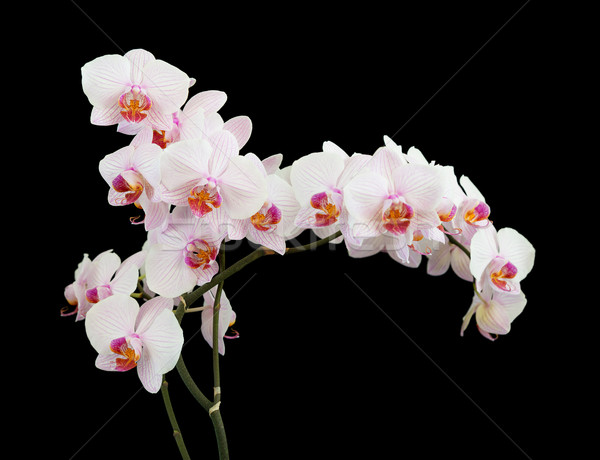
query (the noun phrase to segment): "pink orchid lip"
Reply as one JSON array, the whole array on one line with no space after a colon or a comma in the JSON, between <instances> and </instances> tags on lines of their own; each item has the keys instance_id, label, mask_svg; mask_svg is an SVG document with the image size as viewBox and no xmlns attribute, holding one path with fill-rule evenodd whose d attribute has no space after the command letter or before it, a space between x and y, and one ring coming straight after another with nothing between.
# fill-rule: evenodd
<instances>
[{"instance_id":1,"label":"pink orchid lip","mask_svg":"<svg viewBox=\"0 0 600 460\"><path fill-rule=\"evenodd\" d=\"M280 209L274 205L265 204L261 209L250 218L251 223L256 229L260 231L265 232L273 231L282 218L282 214Z\"/></svg>"},{"instance_id":2,"label":"pink orchid lip","mask_svg":"<svg viewBox=\"0 0 600 460\"><path fill-rule=\"evenodd\" d=\"M218 249L202 239L195 239L187 244L185 250L185 263L192 269L202 268L203 270L208 268L215 259L218 253Z\"/></svg>"},{"instance_id":3,"label":"pink orchid lip","mask_svg":"<svg viewBox=\"0 0 600 460\"><path fill-rule=\"evenodd\" d=\"M137 366L137 362L141 356L139 350L140 346L136 347L134 342L140 342L138 334L133 334L131 338L127 337L122 337L115 339L110 342L110 350L114 353L124 357L122 358L116 358L115 361L116 370L122 372L129 370Z\"/></svg>"},{"instance_id":4,"label":"pink orchid lip","mask_svg":"<svg viewBox=\"0 0 600 460\"><path fill-rule=\"evenodd\" d=\"M515 285L512 281L516 276L518 272L517 267L509 261L507 261L501 258L494 260L490 269L490 277L491 281L495 286L503 291L511 292L517 289Z\"/></svg>"},{"instance_id":5,"label":"pink orchid lip","mask_svg":"<svg viewBox=\"0 0 600 460\"><path fill-rule=\"evenodd\" d=\"M315 226L320 227L328 226L336 222L340 214L340 210L336 204L331 199L330 195L326 192L323 192L312 195L310 202L312 207L323 212L318 212L314 214L315 222Z\"/></svg>"},{"instance_id":6,"label":"pink orchid lip","mask_svg":"<svg viewBox=\"0 0 600 460\"><path fill-rule=\"evenodd\" d=\"M132 87L132 91L121 95L118 101L118 105L124 110L120 112L121 116L127 121L134 123L139 123L147 117L147 113L143 113L150 110L152 106L152 103L149 97L144 94L140 91L133 91Z\"/></svg>"},{"instance_id":7,"label":"pink orchid lip","mask_svg":"<svg viewBox=\"0 0 600 460\"><path fill-rule=\"evenodd\" d=\"M392 234L399 235L405 234L415 213L411 206L401 201L394 200L383 213L382 217L383 227Z\"/></svg>"},{"instance_id":8,"label":"pink orchid lip","mask_svg":"<svg viewBox=\"0 0 600 460\"><path fill-rule=\"evenodd\" d=\"M112 186L115 191L125 194L116 202L120 205L126 205L137 202L144 189L144 184L142 176L136 171L130 169L124 171L115 178L112 182Z\"/></svg>"},{"instance_id":9,"label":"pink orchid lip","mask_svg":"<svg viewBox=\"0 0 600 460\"><path fill-rule=\"evenodd\" d=\"M490 207L486 203L476 200L476 204L472 208L467 210L464 215L464 220L470 225L478 227L486 227L490 223L488 219L490 214Z\"/></svg>"},{"instance_id":10,"label":"pink orchid lip","mask_svg":"<svg viewBox=\"0 0 600 460\"><path fill-rule=\"evenodd\" d=\"M203 217L215 209L220 207L222 202L222 198L218 191L218 187L216 185L214 179L205 184L194 187L190 192L190 196L188 198L188 203L192 211L192 213L198 217Z\"/></svg>"}]
</instances>

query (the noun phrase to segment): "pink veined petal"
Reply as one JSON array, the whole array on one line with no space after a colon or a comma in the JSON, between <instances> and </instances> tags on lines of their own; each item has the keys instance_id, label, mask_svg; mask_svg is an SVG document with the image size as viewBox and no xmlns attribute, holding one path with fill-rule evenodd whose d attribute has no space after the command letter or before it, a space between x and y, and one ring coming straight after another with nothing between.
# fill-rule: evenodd
<instances>
[{"instance_id":1,"label":"pink veined petal","mask_svg":"<svg viewBox=\"0 0 600 460\"><path fill-rule=\"evenodd\" d=\"M476 320L480 329L490 334L507 334L510 330L510 321L506 313L500 304L499 304L494 300L492 300L486 304L481 305L476 312Z\"/></svg>"},{"instance_id":2,"label":"pink veined petal","mask_svg":"<svg viewBox=\"0 0 600 460\"><path fill-rule=\"evenodd\" d=\"M161 296L173 298L177 297L191 290L197 283L197 277L194 271L186 265L183 254L182 249L169 249L160 244L155 244L149 250L146 261L146 281L149 289L157 294Z\"/></svg>"},{"instance_id":3,"label":"pink veined petal","mask_svg":"<svg viewBox=\"0 0 600 460\"><path fill-rule=\"evenodd\" d=\"M478 230L471 240L470 253L471 251L470 270L476 280L480 279L491 260L498 255L498 249L496 235L496 229L491 225L489 226Z\"/></svg>"},{"instance_id":4,"label":"pink veined petal","mask_svg":"<svg viewBox=\"0 0 600 460\"><path fill-rule=\"evenodd\" d=\"M463 336L465 331L469 324L473 315L479 307L481 307L483 304L477 295L474 295L473 298L472 303L469 309L463 318L463 320L460 331L460 335Z\"/></svg>"},{"instance_id":5,"label":"pink veined petal","mask_svg":"<svg viewBox=\"0 0 600 460\"><path fill-rule=\"evenodd\" d=\"M451 253L449 244L445 244L440 246L437 250L433 251L432 255L428 257L427 269L427 273L432 276L438 276L446 273L450 266L451 260Z\"/></svg>"},{"instance_id":6,"label":"pink veined petal","mask_svg":"<svg viewBox=\"0 0 600 460\"><path fill-rule=\"evenodd\" d=\"M123 55L131 62L131 72L130 76L132 85L140 85L144 77L144 67L150 62L156 60L153 54L145 50L141 49L133 49Z\"/></svg>"},{"instance_id":7,"label":"pink veined petal","mask_svg":"<svg viewBox=\"0 0 600 460\"><path fill-rule=\"evenodd\" d=\"M232 219L228 228L228 232L227 234L229 239L234 240L241 240L246 237L250 225L250 221L247 219Z\"/></svg>"},{"instance_id":8,"label":"pink veined petal","mask_svg":"<svg viewBox=\"0 0 600 460\"><path fill-rule=\"evenodd\" d=\"M393 170L393 179L396 192L405 198L410 205L417 209L417 212L424 210L435 210L442 197L443 193L446 189L445 176L440 173L439 169L433 166L414 164L410 164Z\"/></svg>"},{"instance_id":9,"label":"pink veined petal","mask_svg":"<svg viewBox=\"0 0 600 460\"><path fill-rule=\"evenodd\" d=\"M100 354L111 354L110 342L116 338L127 336L133 333L136 319L139 309L137 301L129 296L121 294L115 294L102 300L94 305L87 313L85 321L86 334L93 348Z\"/></svg>"},{"instance_id":10,"label":"pink veined petal","mask_svg":"<svg viewBox=\"0 0 600 460\"><path fill-rule=\"evenodd\" d=\"M100 126L108 126L116 124L120 122L123 118L120 113L121 109L116 103L114 106L110 106L102 108L94 106L91 113L90 121L92 124Z\"/></svg>"},{"instance_id":11,"label":"pink veined petal","mask_svg":"<svg viewBox=\"0 0 600 460\"><path fill-rule=\"evenodd\" d=\"M179 357L184 338L182 330L172 311L174 303L172 299L158 296L145 302L140 309L136 323L136 332L142 339L146 355L146 359L150 359L153 363L157 371L162 374L171 370L175 365Z\"/></svg>"},{"instance_id":12,"label":"pink veined petal","mask_svg":"<svg viewBox=\"0 0 600 460\"><path fill-rule=\"evenodd\" d=\"M160 390L162 383L162 378L163 374L157 371L157 367L155 362L149 358L148 350L144 348L140 359L137 364L137 370L138 376L144 388L149 392L155 394Z\"/></svg>"},{"instance_id":13,"label":"pink veined petal","mask_svg":"<svg viewBox=\"0 0 600 460\"><path fill-rule=\"evenodd\" d=\"M362 171L367 168L372 156L363 154L355 153L346 161L344 168L338 179L337 186L342 189L355 177Z\"/></svg>"},{"instance_id":14,"label":"pink veined petal","mask_svg":"<svg viewBox=\"0 0 600 460\"><path fill-rule=\"evenodd\" d=\"M350 215L361 221L367 221L380 213L383 205L389 194L390 190L384 176L374 172L367 171L357 175L348 183L344 189L344 203Z\"/></svg>"},{"instance_id":15,"label":"pink veined petal","mask_svg":"<svg viewBox=\"0 0 600 460\"><path fill-rule=\"evenodd\" d=\"M384 177L389 184L393 184L393 171L397 168L407 164L406 160L395 150L393 150L386 146L380 148L374 153L370 162L369 163L369 168L374 172Z\"/></svg>"},{"instance_id":16,"label":"pink veined petal","mask_svg":"<svg viewBox=\"0 0 600 460\"><path fill-rule=\"evenodd\" d=\"M281 221L278 225L278 228L282 228L284 235L291 231L294 224L294 220L296 215L300 208L300 206L295 197L294 192L290 184L280 177L276 175L269 175L267 178L267 186L269 198L282 213L282 217Z\"/></svg>"},{"instance_id":17,"label":"pink veined petal","mask_svg":"<svg viewBox=\"0 0 600 460\"><path fill-rule=\"evenodd\" d=\"M470 261L469 257L461 250L458 248L452 248L451 253L451 266L455 274L466 281L471 282L473 281L473 277L470 271L469 265Z\"/></svg>"},{"instance_id":18,"label":"pink veined petal","mask_svg":"<svg viewBox=\"0 0 600 460\"><path fill-rule=\"evenodd\" d=\"M291 183L298 201L302 205L308 203L314 194L331 190L337 187L338 178L344 168L344 161L339 154L325 152L315 152L307 155L295 161L292 165L290 176Z\"/></svg>"},{"instance_id":19,"label":"pink veined petal","mask_svg":"<svg viewBox=\"0 0 600 460\"><path fill-rule=\"evenodd\" d=\"M494 299L502 308L506 314L508 321L512 323L523 311L526 305L527 301L525 296L522 291L516 293L494 292Z\"/></svg>"},{"instance_id":20,"label":"pink veined petal","mask_svg":"<svg viewBox=\"0 0 600 460\"><path fill-rule=\"evenodd\" d=\"M161 162L161 181L165 188L163 195L165 201L175 204L185 204L192 188L197 185L199 180L208 177L208 163L212 153L212 149L208 141L204 140L195 139L177 142L167 147L164 152Z\"/></svg>"},{"instance_id":21,"label":"pink veined petal","mask_svg":"<svg viewBox=\"0 0 600 460\"><path fill-rule=\"evenodd\" d=\"M199 93L189 99L186 103L184 108L185 112L191 116L198 112L202 111L206 115L216 112L224 105L227 99L227 96L225 92L214 90L207 90Z\"/></svg>"},{"instance_id":22,"label":"pink veined petal","mask_svg":"<svg viewBox=\"0 0 600 460\"><path fill-rule=\"evenodd\" d=\"M279 168L282 162L283 158L283 154L274 154L261 161L263 165L267 174L268 175L275 174Z\"/></svg>"},{"instance_id":23,"label":"pink veined petal","mask_svg":"<svg viewBox=\"0 0 600 460\"><path fill-rule=\"evenodd\" d=\"M131 67L130 62L126 57L118 55L106 55L97 58L87 63L81 68L82 80L82 87L90 103L95 107L103 109L117 105L118 100L121 95L129 90L131 85L130 76Z\"/></svg>"},{"instance_id":24,"label":"pink veined petal","mask_svg":"<svg viewBox=\"0 0 600 460\"><path fill-rule=\"evenodd\" d=\"M511 228L502 228L497 232L497 236L499 251L504 257L517 267L517 273L513 281L518 282L524 279L533 267L535 255L535 250L531 243L523 236L515 230Z\"/></svg>"},{"instance_id":25,"label":"pink veined petal","mask_svg":"<svg viewBox=\"0 0 600 460\"><path fill-rule=\"evenodd\" d=\"M197 285L201 285L211 281L214 276L219 272L219 268L218 263L215 261L206 268L199 268L194 270L195 274L197 278Z\"/></svg>"},{"instance_id":26,"label":"pink veined petal","mask_svg":"<svg viewBox=\"0 0 600 460\"><path fill-rule=\"evenodd\" d=\"M107 154L99 163L99 171L104 180L110 185L112 185L114 179L125 170L131 168L133 155L135 148L130 145L122 148L110 154Z\"/></svg>"},{"instance_id":27,"label":"pink veined petal","mask_svg":"<svg viewBox=\"0 0 600 460\"><path fill-rule=\"evenodd\" d=\"M172 114L179 110L188 97L188 91L190 80L187 74L172 65L160 60L154 60L145 65L143 71L143 86L146 90L148 95L152 101L152 109L158 112L166 114Z\"/></svg>"},{"instance_id":28,"label":"pink veined petal","mask_svg":"<svg viewBox=\"0 0 600 460\"><path fill-rule=\"evenodd\" d=\"M121 260L119 256L113 252L105 251L96 257L93 262L93 269L88 279L88 288L93 288L100 285L108 284L111 279L121 264Z\"/></svg>"},{"instance_id":29,"label":"pink veined petal","mask_svg":"<svg viewBox=\"0 0 600 460\"><path fill-rule=\"evenodd\" d=\"M238 143L234 135L228 131L223 130L212 136L209 140L213 149L208 166L211 176L215 178L219 178L229 166L230 160L239 155L239 150Z\"/></svg>"},{"instance_id":30,"label":"pink veined petal","mask_svg":"<svg viewBox=\"0 0 600 460\"><path fill-rule=\"evenodd\" d=\"M223 129L232 133L235 137L238 143L238 149L241 150L245 146L249 139L251 135L252 129L252 123L249 117L245 116L237 116L232 118L225 122Z\"/></svg>"},{"instance_id":31,"label":"pink veined petal","mask_svg":"<svg viewBox=\"0 0 600 460\"><path fill-rule=\"evenodd\" d=\"M145 230L148 231L159 228L164 225L169 214L169 204L165 202L154 202L148 199L143 193L138 200L144 212L144 219L143 221Z\"/></svg>"},{"instance_id":32,"label":"pink veined petal","mask_svg":"<svg viewBox=\"0 0 600 460\"><path fill-rule=\"evenodd\" d=\"M133 154L134 160L133 160L135 169L137 170L152 187L159 187L161 176L161 169L160 161L164 151L157 145L152 143L149 143L136 148Z\"/></svg>"},{"instance_id":33,"label":"pink veined petal","mask_svg":"<svg viewBox=\"0 0 600 460\"><path fill-rule=\"evenodd\" d=\"M275 231L271 232L266 232L260 231L250 226L247 238L254 243L262 245L282 255L285 253L286 245L285 239L280 233Z\"/></svg>"},{"instance_id":34,"label":"pink veined petal","mask_svg":"<svg viewBox=\"0 0 600 460\"><path fill-rule=\"evenodd\" d=\"M267 198L267 186L266 179L258 168L247 158L240 156L235 156L229 160L227 167L220 178L220 190L223 200L223 205L230 218L235 219L242 219L249 218L259 210Z\"/></svg>"},{"instance_id":35,"label":"pink veined petal","mask_svg":"<svg viewBox=\"0 0 600 460\"><path fill-rule=\"evenodd\" d=\"M160 112L152 108L147 114L147 118L143 121L147 121L152 127L154 129L158 131L169 131L174 127L172 113L168 112Z\"/></svg>"},{"instance_id":36,"label":"pink veined petal","mask_svg":"<svg viewBox=\"0 0 600 460\"><path fill-rule=\"evenodd\" d=\"M118 293L129 295L135 291L136 289L139 276L139 268L132 264L122 265L117 271L113 279L110 284L111 290L113 294Z\"/></svg>"}]
</instances>

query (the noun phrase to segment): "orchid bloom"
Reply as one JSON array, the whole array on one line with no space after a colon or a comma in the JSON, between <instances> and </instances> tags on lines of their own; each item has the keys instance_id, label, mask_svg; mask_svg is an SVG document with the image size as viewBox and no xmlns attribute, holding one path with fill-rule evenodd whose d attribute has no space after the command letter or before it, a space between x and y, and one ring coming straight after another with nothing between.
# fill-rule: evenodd
<instances>
[{"instance_id":1,"label":"orchid bloom","mask_svg":"<svg viewBox=\"0 0 600 460\"><path fill-rule=\"evenodd\" d=\"M295 220L295 226L302 228L309 228L322 239L340 230L347 235L348 217L344 204L343 191L347 183L370 158L366 155L356 154L350 156L334 143L328 141L323 143L322 151L309 154L295 161L292 165L290 172L290 181L300 207Z\"/></svg>"},{"instance_id":2,"label":"orchid bloom","mask_svg":"<svg viewBox=\"0 0 600 460\"><path fill-rule=\"evenodd\" d=\"M228 216L233 219L244 219L250 217L261 208L267 196L266 180L254 163L249 159L239 155L238 142L231 132L223 130L208 140L204 139L195 139L177 142L167 147L163 158L162 167L163 200L177 206L189 206L194 215L201 218L222 205Z\"/></svg>"},{"instance_id":3,"label":"orchid bloom","mask_svg":"<svg viewBox=\"0 0 600 460\"><path fill-rule=\"evenodd\" d=\"M196 217L192 213L190 207L176 207L169 217L169 223L165 229L151 232L152 243L147 253L145 265L146 280L149 290L161 296L175 298L191 290L197 285L209 282L219 269L216 259L220 245L225 235L216 233L210 223Z\"/></svg>"},{"instance_id":4,"label":"orchid bloom","mask_svg":"<svg viewBox=\"0 0 600 460\"><path fill-rule=\"evenodd\" d=\"M227 329L235 323L236 315L232 308L230 302L223 290L220 297L218 335L218 350L221 355L225 355L225 347L224 338L234 338L238 335L230 336L226 335ZM213 346L213 327L214 305L215 298L218 287L216 285L203 295L204 305L201 315L202 322L201 331L204 338L211 347Z\"/></svg>"},{"instance_id":5,"label":"orchid bloom","mask_svg":"<svg viewBox=\"0 0 600 460\"><path fill-rule=\"evenodd\" d=\"M64 294L68 304L76 308L70 313L64 313L68 307L62 310L64 315L69 315L76 314L75 320L78 321L85 319L85 314L91 306L90 302L86 298L85 294L87 290L88 280L93 270L92 260L90 259L88 254L84 254L83 258L78 265L74 275L74 281L65 288Z\"/></svg>"},{"instance_id":6,"label":"orchid bloom","mask_svg":"<svg viewBox=\"0 0 600 460\"><path fill-rule=\"evenodd\" d=\"M85 324L87 336L92 346L99 354L96 360L96 367L103 370L123 372L137 367L138 375L145 389L152 393L157 393L161 387L163 375L173 369L179 358L184 339L182 330L173 312L173 298L156 297L146 302L140 307L136 300L126 295L116 294L97 303L88 313Z\"/></svg>"},{"instance_id":7,"label":"orchid bloom","mask_svg":"<svg viewBox=\"0 0 600 460\"><path fill-rule=\"evenodd\" d=\"M295 227L294 222L299 206L291 185L279 176L276 172L282 159L282 155L274 155L262 161L254 153L249 153L244 156L250 159L261 172L267 183L267 197L261 208L254 214L246 219L232 219L228 235L230 239L240 239L245 238L254 243L262 245L273 250L278 253L284 255L286 248L286 240Z\"/></svg>"},{"instance_id":8,"label":"orchid bloom","mask_svg":"<svg viewBox=\"0 0 600 460\"><path fill-rule=\"evenodd\" d=\"M443 234L437 228L441 222L437 211L447 186L447 176L440 168L430 165L408 163L406 159L396 151L387 147L381 147L373 155L367 166L348 183L344 190L348 212L355 220L352 230L355 236L359 238L373 237L385 234L398 240L395 250L395 257L405 261L409 259L409 251L412 247L416 230L420 231L425 237L443 242Z\"/></svg>"},{"instance_id":9,"label":"orchid bloom","mask_svg":"<svg viewBox=\"0 0 600 460\"><path fill-rule=\"evenodd\" d=\"M510 330L511 324L517 316L521 314L527 302L525 295L521 292L516 293L509 293L496 291L492 289L486 289L481 293L476 293L473 298L472 304L467 313L463 318L460 334L462 337L469 323L474 313L475 314L477 326L479 331L482 335L490 340L494 341L496 339L491 334L500 335L507 334Z\"/></svg>"},{"instance_id":10,"label":"orchid bloom","mask_svg":"<svg viewBox=\"0 0 600 460\"><path fill-rule=\"evenodd\" d=\"M479 190L467 176L461 176L459 182L464 192L462 200L458 208L454 225L461 230L461 234L465 241L469 242L470 240L478 230L488 227L492 223L489 219L490 213L490 208L481 192Z\"/></svg>"},{"instance_id":11,"label":"orchid bloom","mask_svg":"<svg viewBox=\"0 0 600 460\"><path fill-rule=\"evenodd\" d=\"M471 253L470 270L476 281L477 289L481 292L488 284L494 290L503 292L516 293L520 292L520 283L532 269L535 255L535 249L528 240L515 230L511 228L503 228L498 231L491 225L477 231L471 241Z\"/></svg>"},{"instance_id":12,"label":"orchid bloom","mask_svg":"<svg viewBox=\"0 0 600 460\"><path fill-rule=\"evenodd\" d=\"M185 73L170 64L155 58L150 52L140 49L134 49L123 55L107 55L99 57L85 64L81 69L83 90L92 106L91 123L104 126L122 123L131 123L140 127L148 124L157 130L171 130L173 123L172 114L180 109L188 96L188 89L194 82Z\"/></svg>"},{"instance_id":13,"label":"orchid bloom","mask_svg":"<svg viewBox=\"0 0 600 460\"><path fill-rule=\"evenodd\" d=\"M145 258L145 254L140 251L122 262L116 253L110 252L106 252L97 257L93 263L94 267L87 281L87 288L85 292L86 299L90 304L94 304L105 298L117 293L129 295L136 290L139 274L139 270Z\"/></svg>"}]
</instances>

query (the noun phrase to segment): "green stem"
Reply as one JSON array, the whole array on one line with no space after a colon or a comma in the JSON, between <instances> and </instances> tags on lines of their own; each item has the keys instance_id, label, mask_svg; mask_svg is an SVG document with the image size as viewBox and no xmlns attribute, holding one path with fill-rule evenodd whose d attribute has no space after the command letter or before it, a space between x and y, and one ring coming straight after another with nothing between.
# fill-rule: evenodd
<instances>
[{"instance_id":1,"label":"green stem","mask_svg":"<svg viewBox=\"0 0 600 460\"><path fill-rule=\"evenodd\" d=\"M459 242L451 235L446 235L451 243L455 245L461 249L469 258L471 257L470 252L466 247Z\"/></svg>"},{"instance_id":2,"label":"green stem","mask_svg":"<svg viewBox=\"0 0 600 460\"><path fill-rule=\"evenodd\" d=\"M202 392L196 384L189 372L183 360L182 354L179 359L176 365L176 368L183 382L192 395L203 408L208 412L213 405L213 404Z\"/></svg>"},{"instance_id":3,"label":"green stem","mask_svg":"<svg viewBox=\"0 0 600 460\"><path fill-rule=\"evenodd\" d=\"M201 297L205 293L225 279L236 273L250 263L266 255L277 254L271 249L261 246L223 271L213 277L210 282L204 284L193 291L182 296L188 308ZM287 248L285 254L291 254L305 252L319 247L326 244L342 235L341 230L330 236L302 246L291 248Z\"/></svg>"},{"instance_id":4,"label":"green stem","mask_svg":"<svg viewBox=\"0 0 600 460\"><path fill-rule=\"evenodd\" d=\"M181 433L174 413L169 394L168 388L168 384L163 375L163 382L161 387L161 391L167 412L173 431L173 435L180 452L182 459L189 460L190 458L189 454L186 447Z\"/></svg>"}]
</instances>

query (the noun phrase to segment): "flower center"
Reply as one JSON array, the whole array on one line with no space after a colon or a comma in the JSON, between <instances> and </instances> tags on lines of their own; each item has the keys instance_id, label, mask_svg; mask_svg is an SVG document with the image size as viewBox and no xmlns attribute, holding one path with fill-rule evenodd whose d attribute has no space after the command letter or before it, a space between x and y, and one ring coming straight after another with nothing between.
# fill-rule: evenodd
<instances>
[{"instance_id":1,"label":"flower center","mask_svg":"<svg viewBox=\"0 0 600 460\"><path fill-rule=\"evenodd\" d=\"M470 225L478 227L483 227L487 226L489 221L487 221L490 214L490 209L488 205L484 202L476 201L473 207L465 212L464 216L464 220Z\"/></svg>"},{"instance_id":2,"label":"flower center","mask_svg":"<svg viewBox=\"0 0 600 460\"><path fill-rule=\"evenodd\" d=\"M502 265L498 269L498 265L502 264L502 262L498 263L492 269L490 273L491 282L500 289L504 291L510 291L514 290L514 287L510 281L514 279L517 274L517 269L515 265L508 261Z\"/></svg>"},{"instance_id":3,"label":"flower center","mask_svg":"<svg viewBox=\"0 0 600 460\"><path fill-rule=\"evenodd\" d=\"M210 245L207 241L201 239L197 239L188 243L185 250L185 263L190 267L194 269L200 268L207 269L216 258L218 252L217 248Z\"/></svg>"},{"instance_id":4,"label":"flower center","mask_svg":"<svg viewBox=\"0 0 600 460\"><path fill-rule=\"evenodd\" d=\"M265 203L261 209L250 218L252 225L258 230L265 232L270 232L276 229L277 225L281 220L282 216L281 210L274 205L275 204L270 205Z\"/></svg>"},{"instance_id":5,"label":"flower center","mask_svg":"<svg viewBox=\"0 0 600 460\"><path fill-rule=\"evenodd\" d=\"M159 130L161 131L153 130L153 136L152 143L156 144L162 148L164 150L167 146L171 141L171 140L166 138L166 134L165 130Z\"/></svg>"},{"instance_id":6,"label":"flower center","mask_svg":"<svg viewBox=\"0 0 600 460\"><path fill-rule=\"evenodd\" d=\"M112 352L123 357L115 359L116 370L121 372L129 370L135 367L141 356L141 341L135 333L132 337L123 337L115 339L110 342L110 348Z\"/></svg>"},{"instance_id":7,"label":"flower center","mask_svg":"<svg viewBox=\"0 0 600 460\"><path fill-rule=\"evenodd\" d=\"M125 194L122 197L115 201L117 205L127 205L136 202L144 190L143 179L139 173L133 170L125 170L113 180L112 185L115 191Z\"/></svg>"},{"instance_id":8,"label":"flower center","mask_svg":"<svg viewBox=\"0 0 600 460\"><path fill-rule=\"evenodd\" d=\"M130 122L138 123L145 119L148 114L143 112L150 110L152 103L150 99L144 94L134 88L131 91L120 96L118 104L124 110L120 112L124 119Z\"/></svg>"},{"instance_id":9,"label":"flower center","mask_svg":"<svg viewBox=\"0 0 600 460\"><path fill-rule=\"evenodd\" d=\"M411 222L411 220L414 216L414 211L411 206L403 202L399 201L400 202L392 202L388 208L384 211L382 216L383 226L387 231L396 235L401 235L405 234Z\"/></svg>"},{"instance_id":10,"label":"flower center","mask_svg":"<svg viewBox=\"0 0 600 460\"><path fill-rule=\"evenodd\" d=\"M336 222L340 214L340 208L332 201L332 197L326 192L321 192L312 196L310 202L312 207L322 212L315 213L315 226L320 227L328 226Z\"/></svg>"},{"instance_id":11,"label":"flower center","mask_svg":"<svg viewBox=\"0 0 600 460\"><path fill-rule=\"evenodd\" d=\"M194 187L190 192L190 196L188 198L188 202L193 214L199 217L202 217L217 208L221 206L222 198L218 191L217 187L214 181L210 181L203 185Z\"/></svg>"}]
</instances>

